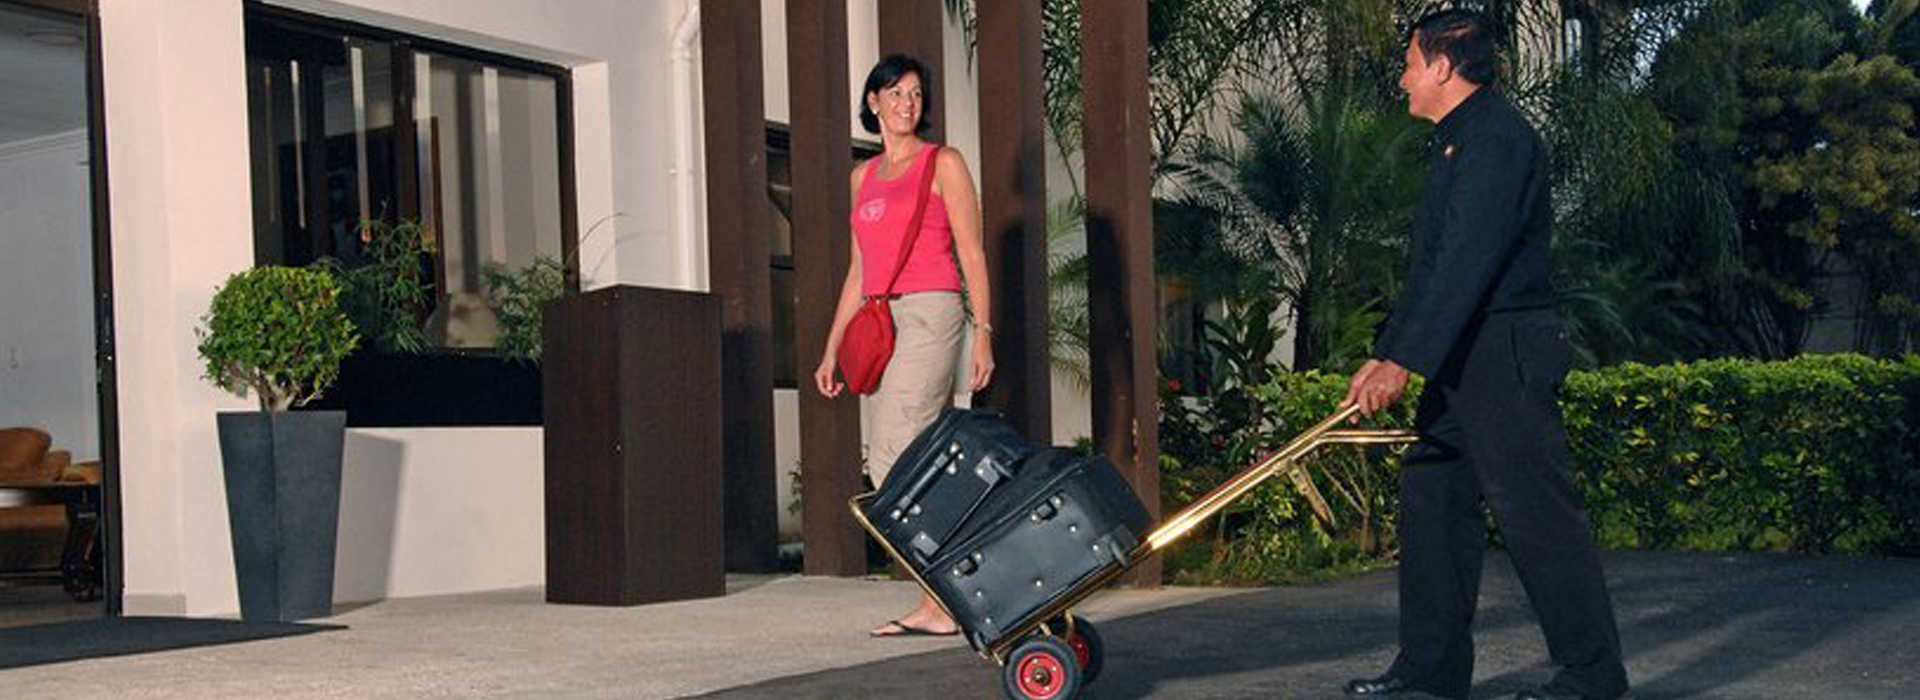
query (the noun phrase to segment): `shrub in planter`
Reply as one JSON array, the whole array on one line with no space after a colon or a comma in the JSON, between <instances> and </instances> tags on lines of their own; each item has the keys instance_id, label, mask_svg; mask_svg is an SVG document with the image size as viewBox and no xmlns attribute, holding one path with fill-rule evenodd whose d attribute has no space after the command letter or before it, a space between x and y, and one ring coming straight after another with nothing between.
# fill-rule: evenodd
<instances>
[{"instance_id":1,"label":"shrub in planter","mask_svg":"<svg viewBox=\"0 0 1920 700\"><path fill-rule=\"evenodd\" d=\"M340 362L358 345L357 331L338 306L341 289L333 276L319 270L279 267L259 267L233 275L216 294L199 330L199 353L205 362L205 379L239 396L254 395L263 411L283 411L318 397L337 379Z\"/></svg>"},{"instance_id":2,"label":"shrub in planter","mask_svg":"<svg viewBox=\"0 0 1920 700\"><path fill-rule=\"evenodd\" d=\"M484 270L490 303L499 320L501 329L495 348L500 357L524 361L539 362L541 358L543 313L545 307L565 294L565 269L561 262L549 256L538 256L527 266L511 272L498 264L490 264Z\"/></svg>"},{"instance_id":3,"label":"shrub in planter","mask_svg":"<svg viewBox=\"0 0 1920 700\"><path fill-rule=\"evenodd\" d=\"M331 273L340 285L339 303L356 326L367 334L374 348L383 353L420 354L432 349L425 328L427 312L433 303L433 283L430 275L431 263L437 252L433 236L415 220L402 220L395 224L369 219L361 221L358 230L362 246L353 263L334 258L324 258L314 265Z\"/></svg>"},{"instance_id":4,"label":"shrub in planter","mask_svg":"<svg viewBox=\"0 0 1920 700\"><path fill-rule=\"evenodd\" d=\"M260 411L220 413L217 418L241 612L244 619L285 621L331 614L345 419L338 411L287 411L319 396L337 379L340 361L358 344L357 332L338 306L340 289L333 276L322 270L265 267L234 274L216 294L198 332L208 381L241 396L252 394L260 403Z\"/></svg>"}]
</instances>

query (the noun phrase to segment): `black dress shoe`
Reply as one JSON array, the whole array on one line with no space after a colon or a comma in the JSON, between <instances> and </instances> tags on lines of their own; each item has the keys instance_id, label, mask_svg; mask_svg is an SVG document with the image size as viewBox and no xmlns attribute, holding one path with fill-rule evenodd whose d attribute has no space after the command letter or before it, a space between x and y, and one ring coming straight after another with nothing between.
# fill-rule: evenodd
<instances>
[{"instance_id":1,"label":"black dress shoe","mask_svg":"<svg viewBox=\"0 0 1920 700\"><path fill-rule=\"evenodd\" d=\"M1514 700L1611 700L1586 695L1576 691L1568 690L1549 685L1521 691L1514 696Z\"/></svg>"},{"instance_id":2,"label":"black dress shoe","mask_svg":"<svg viewBox=\"0 0 1920 700\"><path fill-rule=\"evenodd\" d=\"M1352 698L1387 698L1405 692L1409 692L1414 689L1404 679L1388 674L1376 678L1368 679L1358 679L1350 681L1344 687L1345 694Z\"/></svg>"}]
</instances>

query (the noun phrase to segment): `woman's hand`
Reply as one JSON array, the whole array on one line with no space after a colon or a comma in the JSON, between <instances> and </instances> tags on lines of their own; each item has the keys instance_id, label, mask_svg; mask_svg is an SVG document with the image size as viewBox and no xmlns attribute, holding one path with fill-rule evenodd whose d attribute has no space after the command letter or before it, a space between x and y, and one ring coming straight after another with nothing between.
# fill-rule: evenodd
<instances>
[{"instance_id":1,"label":"woman's hand","mask_svg":"<svg viewBox=\"0 0 1920 700\"><path fill-rule=\"evenodd\" d=\"M844 383L835 381L834 376L837 366L836 358L830 356L823 359L814 374L817 389L824 396L828 398L836 398L844 388Z\"/></svg>"},{"instance_id":2,"label":"woman's hand","mask_svg":"<svg viewBox=\"0 0 1920 700\"><path fill-rule=\"evenodd\" d=\"M995 366L993 358L990 332L975 331L974 336L974 347L972 353L972 366L971 377L969 385L972 392L978 392L984 389L989 382Z\"/></svg>"}]
</instances>

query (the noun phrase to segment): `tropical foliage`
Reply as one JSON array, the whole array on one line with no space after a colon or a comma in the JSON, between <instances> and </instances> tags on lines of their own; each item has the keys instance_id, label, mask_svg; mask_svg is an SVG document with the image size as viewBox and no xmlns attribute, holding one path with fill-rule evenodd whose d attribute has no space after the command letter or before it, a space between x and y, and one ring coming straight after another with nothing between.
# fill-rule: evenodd
<instances>
[{"instance_id":1,"label":"tropical foliage","mask_svg":"<svg viewBox=\"0 0 1920 700\"><path fill-rule=\"evenodd\" d=\"M542 332L545 307L565 295L567 270L560 260L542 254L520 270L509 271L504 265L490 264L482 270L488 290L488 300L500 323L500 334L494 345L500 357L525 362L539 362L542 357Z\"/></svg>"},{"instance_id":2,"label":"tropical foliage","mask_svg":"<svg viewBox=\"0 0 1920 700\"><path fill-rule=\"evenodd\" d=\"M1914 117L1920 40L1914 0L1880 0L1864 16L1846 0L1528 0L1483 4L1502 31L1506 89L1534 118L1554 153L1561 304L1583 357L1592 365L1727 356L1789 357L1809 347L1818 318L1838 318L1851 337L1822 339L1815 345L1887 356L1913 347L1920 324L1920 278L1901 264L1920 253L1920 143ZM1408 20L1448 3L1424 0L1150 0L1148 10L1157 243L1165 301L1181 335L1162 342L1175 373L1204 388L1205 320L1246 306L1250 296L1281 298L1274 320L1291 331L1292 367L1343 369L1371 343L1371 322L1387 313L1403 248L1408 196L1419 187L1425 126L1406 118L1394 85ZM1079 153L1081 41L1077 0L1044 0L1046 120L1054 149L1072 177ZM949 0L950 11L970 18L970 2ZM1059 185L1077 196L1074 180Z\"/></svg>"},{"instance_id":3,"label":"tropical foliage","mask_svg":"<svg viewBox=\"0 0 1920 700\"><path fill-rule=\"evenodd\" d=\"M1325 412L1397 294L1410 207L1426 167L1428 125L1408 119L1395 85L1409 21L1435 8L1460 4L1483 7L1500 30L1503 86L1550 144L1559 304L1586 367L1570 384L1568 419L1604 540L1614 546L1913 551L1915 482L1888 467L1913 464L1912 416L1880 423L1820 396L1854 396L1862 374L1911 367L1857 358L1758 364L1713 358L1790 359L1815 350L1895 358L1920 348L1920 234L1920 0L1876 0L1863 12L1850 0L1147 0L1156 247L1161 287L1165 494L1170 506L1299 426L1277 416ZM1219 523L1219 536L1185 553L1175 568L1208 579L1270 579L1273 571L1349 566L1391 555L1391 509L1370 496L1390 474L1386 460L1370 457L1371 476L1344 487L1342 502L1368 526L1362 531L1321 532L1278 490ZM1046 120L1053 153L1073 178L1082 144L1080 0L1042 0ZM1055 226L1055 315L1084 319L1084 259L1070 223ZM1084 336L1056 334L1055 357L1084 358ZM1078 199L1082 186L1076 178L1056 185L1056 199ZM947 0L950 11L969 17L970 0ZM1715 466L1682 469L1670 457ZM1891 411L1883 391L1867 402Z\"/></svg>"},{"instance_id":4,"label":"tropical foliage","mask_svg":"<svg viewBox=\"0 0 1920 700\"><path fill-rule=\"evenodd\" d=\"M359 228L362 262L350 265L336 258L324 258L314 264L334 275L342 290L342 306L357 327L366 329L373 335L374 347L381 352L415 354L426 352L431 344L425 332L425 317L433 302L433 282L428 264L436 248L433 237L417 221L405 220L393 225L381 220L363 220Z\"/></svg>"}]
</instances>

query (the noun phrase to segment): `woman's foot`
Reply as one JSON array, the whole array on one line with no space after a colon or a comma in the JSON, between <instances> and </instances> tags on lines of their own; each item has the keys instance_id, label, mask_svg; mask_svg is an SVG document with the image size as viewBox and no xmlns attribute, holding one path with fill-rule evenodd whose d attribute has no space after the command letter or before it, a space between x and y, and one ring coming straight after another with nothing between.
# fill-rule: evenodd
<instances>
[{"instance_id":1,"label":"woman's foot","mask_svg":"<svg viewBox=\"0 0 1920 700\"><path fill-rule=\"evenodd\" d=\"M870 631L870 636L878 638L883 637L940 636L951 636L959 634L957 628L939 630L923 627L894 619Z\"/></svg>"},{"instance_id":2,"label":"woman's foot","mask_svg":"<svg viewBox=\"0 0 1920 700\"><path fill-rule=\"evenodd\" d=\"M877 637L916 636L948 636L957 635L959 631L957 624L938 607L923 600L921 606L907 615L879 626L870 631L870 636Z\"/></svg>"}]
</instances>

